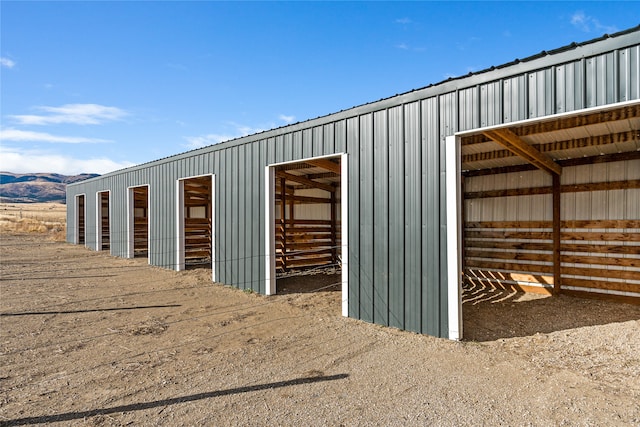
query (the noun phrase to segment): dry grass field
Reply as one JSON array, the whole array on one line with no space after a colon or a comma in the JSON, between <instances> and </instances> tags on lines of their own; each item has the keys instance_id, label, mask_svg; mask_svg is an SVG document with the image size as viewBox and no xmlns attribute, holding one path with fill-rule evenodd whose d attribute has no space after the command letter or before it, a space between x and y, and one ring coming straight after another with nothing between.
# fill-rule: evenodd
<instances>
[{"instance_id":1,"label":"dry grass field","mask_svg":"<svg viewBox=\"0 0 640 427\"><path fill-rule=\"evenodd\" d=\"M66 205L55 203L37 203L29 204L7 203L0 203L0 233L28 233L44 235L49 239L59 241L65 241L66 225Z\"/></svg>"},{"instance_id":2,"label":"dry grass field","mask_svg":"<svg viewBox=\"0 0 640 427\"><path fill-rule=\"evenodd\" d=\"M640 426L640 306L566 297L545 297L477 290L463 305L466 341L454 342L370 324L340 316L340 293L327 289L317 292L300 291L326 287L331 276L309 276L304 283L286 283L287 293L266 297L211 283L209 270L198 269L176 272L149 266L145 258L123 259L51 239L56 227L11 226L29 218L60 225L47 205L33 217L26 211L31 205L3 211L3 219L18 211L18 220L7 219L0 236L0 425L119 426L271 425L286 426L523 425Z\"/></svg>"}]
</instances>

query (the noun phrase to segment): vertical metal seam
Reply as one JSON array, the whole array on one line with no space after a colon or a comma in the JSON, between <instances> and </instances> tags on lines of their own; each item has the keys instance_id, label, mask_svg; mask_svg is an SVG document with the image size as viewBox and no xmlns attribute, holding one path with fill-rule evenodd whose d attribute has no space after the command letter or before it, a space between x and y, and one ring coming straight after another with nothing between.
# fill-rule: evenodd
<instances>
[{"instance_id":1,"label":"vertical metal seam","mask_svg":"<svg viewBox=\"0 0 640 427\"><path fill-rule=\"evenodd\" d=\"M385 153L385 157L387 164L387 176L383 178L387 180L387 195L386 199L389 204L389 155L390 127L389 108L385 108L385 118L386 122L385 127L385 142L384 146L386 151ZM385 281L386 282L387 308L387 325L391 324L390 320L392 316L390 298L391 293L389 275L391 261L390 257L391 251L387 250L386 256L387 258L387 277ZM387 246L390 241L391 235L390 231L391 227L390 220L391 215L388 207L386 219L387 224L386 231L387 237L386 235Z\"/></svg>"}]
</instances>

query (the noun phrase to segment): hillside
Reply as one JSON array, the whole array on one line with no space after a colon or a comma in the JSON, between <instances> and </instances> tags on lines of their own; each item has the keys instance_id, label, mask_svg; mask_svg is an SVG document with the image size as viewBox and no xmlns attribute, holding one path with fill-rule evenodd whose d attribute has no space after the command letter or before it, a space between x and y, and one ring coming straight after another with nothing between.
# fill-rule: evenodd
<instances>
[{"instance_id":1,"label":"hillside","mask_svg":"<svg viewBox=\"0 0 640 427\"><path fill-rule=\"evenodd\" d=\"M69 176L51 173L17 174L9 172L0 172L0 202L9 203L21 203L52 202L65 203L66 197L66 185L72 183L95 177L100 175L94 174L84 174Z\"/></svg>"}]
</instances>

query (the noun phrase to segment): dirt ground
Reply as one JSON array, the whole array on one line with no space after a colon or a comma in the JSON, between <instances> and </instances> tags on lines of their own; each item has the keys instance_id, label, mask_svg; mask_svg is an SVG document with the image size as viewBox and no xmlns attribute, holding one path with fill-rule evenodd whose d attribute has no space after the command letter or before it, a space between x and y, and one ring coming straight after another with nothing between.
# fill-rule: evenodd
<instances>
[{"instance_id":1,"label":"dirt ground","mask_svg":"<svg viewBox=\"0 0 640 427\"><path fill-rule=\"evenodd\" d=\"M48 234L4 232L0 237L0 425L26 425L46 423L57 425L292 425L640 425L640 306L566 297L545 297L480 290L465 297L464 312L465 341L455 342L369 324L340 316L340 293L331 287L319 292L306 291L331 285L332 276L318 276L279 283L284 294L266 297L211 283L209 269L175 272L149 266L145 258L119 259L78 246L50 240Z\"/></svg>"}]
</instances>

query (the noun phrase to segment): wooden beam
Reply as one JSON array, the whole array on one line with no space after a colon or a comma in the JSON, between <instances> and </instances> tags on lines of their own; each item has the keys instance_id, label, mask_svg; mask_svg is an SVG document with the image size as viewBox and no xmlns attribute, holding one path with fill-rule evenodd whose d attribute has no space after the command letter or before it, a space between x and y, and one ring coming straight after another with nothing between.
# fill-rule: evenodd
<instances>
[{"instance_id":1,"label":"wooden beam","mask_svg":"<svg viewBox=\"0 0 640 427\"><path fill-rule=\"evenodd\" d=\"M633 189L640 188L640 180L624 180L617 181L594 183L560 185L560 193L588 192ZM465 193L464 198L467 199L519 196L548 194L553 193L553 187L539 187L501 190L491 190Z\"/></svg>"},{"instance_id":2,"label":"wooden beam","mask_svg":"<svg viewBox=\"0 0 640 427\"><path fill-rule=\"evenodd\" d=\"M530 145L535 149L543 153L583 148L616 144L622 144L636 141L637 137L637 131L627 131L624 132L571 139ZM497 150L463 155L461 160L463 164L468 163L512 157L514 153L508 150Z\"/></svg>"},{"instance_id":3,"label":"wooden beam","mask_svg":"<svg viewBox=\"0 0 640 427\"><path fill-rule=\"evenodd\" d=\"M561 167L574 166L622 161L640 159L640 151L631 151L627 152L615 153L610 154L584 157L561 160L556 161ZM487 169L469 170L462 173L466 177L490 175L526 171L538 169L533 165L528 164L524 164L520 165L493 168ZM463 164L464 162L464 156L463 157Z\"/></svg>"},{"instance_id":4,"label":"wooden beam","mask_svg":"<svg viewBox=\"0 0 640 427\"><path fill-rule=\"evenodd\" d=\"M614 110L596 112L580 116L576 116L534 123L530 125L527 125L514 129L514 133L520 136L524 136L537 134L557 131L615 121L620 121L640 117L640 105L636 104L635 105L627 106ZM480 133L476 135L471 135L462 139L462 145L464 146L488 142Z\"/></svg>"},{"instance_id":5,"label":"wooden beam","mask_svg":"<svg viewBox=\"0 0 640 427\"><path fill-rule=\"evenodd\" d=\"M540 152L528 144L508 129L495 130L485 131L484 134L499 144L541 169L553 174L560 175L562 171L561 166L554 162L551 157Z\"/></svg>"},{"instance_id":6,"label":"wooden beam","mask_svg":"<svg viewBox=\"0 0 640 427\"><path fill-rule=\"evenodd\" d=\"M306 196L289 195L287 198L290 202L300 203L317 204L327 204L331 203L331 198L326 198ZM276 194L275 199L278 200L280 199L280 195Z\"/></svg>"},{"instance_id":7,"label":"wooden beam","mask_svg":"<svg viewBox=\"0 0 640 427\"><path fill-rule=\"evenodd\" d=\"M314 166L322 168L335 173L339 175L341 172L341 165L332 161L328 159L312 159L310 160L306 160L305 163Z\"/></svg>"},{"instance_id":8,"label":"wooden beam","mask_svg":"<svg viewBox=\"0 0 640 427\"><path fill-rule=\"evenodd\" d=\"M281 178L299 183L307 186L312 187L318 188L330 192L334 192L337 190L334 186L313 181L302 176L293 175L283 171L277 171L276 175Z\"/></svg>"}]
</instances>

